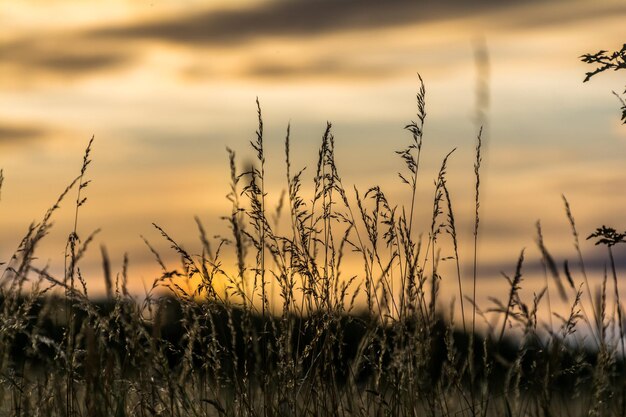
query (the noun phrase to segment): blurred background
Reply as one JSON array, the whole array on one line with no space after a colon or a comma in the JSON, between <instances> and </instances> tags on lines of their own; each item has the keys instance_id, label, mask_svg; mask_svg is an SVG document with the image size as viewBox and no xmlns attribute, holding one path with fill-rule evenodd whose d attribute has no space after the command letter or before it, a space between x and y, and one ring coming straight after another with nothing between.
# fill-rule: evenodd
<instances>
[{"instance_id":1,"label":"blurred background","mask_svg":"<svg viewBox=\"0 0 626 417\"><path fill-rule=\"evenodd\" d=\"M419 72L425 81L427 114L418 193L418 227L428 236L435 180L443 156L457 147L449 162L448 181L456 211L464 276L469 290L474 202L474 151L479 125L484 125L480 244L478 249L480 299L506 289L500 271L512 275L521 249L526 248L525 291L537 291L544 283L534 224L541 219L545 242L559 264L566 258L575 264L574 246L561 195L569 199L582 239L603 224L625 230L626 126L620 124L619 103L611 91L623 92L626 74L606 72L583 84L585 72L593 69L578 59L583 53L619 49L626 40L626 4L622 1L499 1L361 0L248 1L152 0L112 0L105 2L69 0L24 0L0 4L0 163L5 175L0 204L0 260L7 262L32 221L38 221L79 171L88 139L95 135L85 206L79 212L78 233L83 238L95 229L102 228L81 267L94 296L104 289L99 245L106 244L115 274L121 271L124 252L129 256L129 286L140 296L159 274L159 267L140 236L149 240L170 263L177 259L151 224L156 222L193 254L202 251L193 216L201 218L210 236L228 233L221 216L230 214L227 146L236 151L240 170L254 158L248 142L256 137L256 96L262 104L271 205L286 186L283 144L287 125L291 122L293 169L306 167L310 181L326 121L332 121L340 176L348 189L380 185L396 204L408 204L410 194L396 174L404 168L396 152L412 140L403 127L415 118ZM39 263L62 275L65 242L74 222L73 194L57 213L55 226L38 253ZM582 247L594 286L600 283L608 257L587 241ZM625 245L614 249L620 269L626 267ZM455 275L443 283L444 294L456 294ZM573 265L574 280L582 279Z\"/></svg>"}]
</instances>

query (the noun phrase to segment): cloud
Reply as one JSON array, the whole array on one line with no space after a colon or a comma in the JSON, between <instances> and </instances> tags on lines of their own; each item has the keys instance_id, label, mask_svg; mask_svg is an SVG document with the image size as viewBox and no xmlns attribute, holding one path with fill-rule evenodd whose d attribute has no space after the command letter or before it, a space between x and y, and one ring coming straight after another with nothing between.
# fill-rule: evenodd
<instances>
[{"instance_id":1,"label":"cloud","mask_svg":"<svg viewBox=\"0 0 626 417\"><path fill-rule=\"evenodd\" d=\"M585 269L591 278L602 278L606 269L608 275L611 275L610 262L607 253L601 250L595 250L591 253L587 253L584 258ZM479 263L478 267L480 275L492 277L499 276L503 272L512 277L515 271L516 260L512 260L508 262L487 262ZM522 276L532 276L543 275L544 267L542 260L535 255L531 256L528 252L522 268ZM554 255L561 278L565 281L565 276L563 263L567 259L572 276L573 276L577 282L580 275L580 268L576 255L572 253L568 257ZM614 259L617 272L618 278L626 272L626 256L620 255L614 249ZM471 274L471 265L467 265L463 270L466 275Z\"/></svg>"},{"instance_id":2,"label":"cloud","mask_svg":"<svg viewBox=\"0 0 626 417\"><path fill-rule=\"evenodd\" d=\"M36 140L45 137L46 132L42 129L13 124L5 122L0 122L0 145L13 144L18 141L20 142Z\"/></svg>"},{"instance_id":3,"label":"cloud","mask_svg":"<svg viewBox=\"0 0 626 417\"><path fill-rule=\"evenodd\" d=\"M52 56L46 56L37 58L35 64L42 68L45 68L56 72L71 73L78 73L91 70L110 68L119 65L127 60L119 54L113 53L106 53L104 54L94 54L90 56L67 54L55 54Z\"/></svg>"},{"instance_id":4,"label":"cloud","mask_svg":"<svg viewBox=\"0 0 626 417\"><path fill-rule=\"evenodd\" d=\"M149 21L137 19L122 23L105 22L99 27L64 32L44 29L39 36L30 35L0 42L0 69L4 79L12 79L13 83L45 80L44 75L70 80L96 72L122 68L141 61L147 42L168 43L193 48L227 48L231 56L238 48L240 53L247 53L245 46L263 38L288 39L298 43L302 40L348 32L363 32L357 42L366 43L371 31L467 17L481 22L479 28L490 26L516 28L564 23L626 13L626 5L608 2L598 5L583 1L568 2L560 1L545 4L536 0L502 2L494 0L451 0L444 2L429 0L393 0L385 2L378 0L303 0L299 1L269 0L251 6L232 9L196 8L192 12L170 15ZM266 78L317 75L328 73L383 75L395 72L391 65L346 64L344 57L329 57L323 48L306 52L309 44L303 44L299 54L311 56L303 62L256 60L243 69L244 75ZM232 68L221 69L224 59L213 58L218 62L187 66L189 78L201 78L206 73L232 73ZM334 46L328 42L326 51L333 50Z\"/></svg>"},{"instance_id":5,"label":"cloud","mask_svg":"<svg viewBox=\"0 0 626 417\"><path fill-rule=\"evenodd\" d=\"M511 27L533 28L549 26L559 24L570 24L582 21L592 21L598 19L603 19L609 17L618 17L623 16L626 11L626 5L622 2L590 2L580 1L576 2L558 1L544 4L545 7L540 7L528 10L524 13L518 13L512 14L506 19L498 23L507 25Z\"/></svg>"},{"instance_id":6,"label":"cloud","mask_svg":"<svg viewBox=\"0 0 626 417\"><path fill-rule=\"evenodd\" d=\"M229 45L241 43L266 36L289 37L300 36L304 37L350 30L374 29L439 19L459 17L491 7L498 7L500 2L489 0L470 2L456 0L442 4L433 1L397 0L382 2L378 0L309 0L296 2L290 1L278 1L266 2L247 9L212 11L190 14L148 23L139 23L126 26L104 28L92 31L89 35L94 38L116 39L148 39L192 45Z\"/></svg>"},{"instance_id":7,"label":"cloud","mask_svg":"<svg viewBox=\"0 0 626 417\"><path fill-rule=\"evenodd\" d=\"M263 78L277 78L283 80L287 77L305 77L309 76L324 77L322 76L336 77L340 76L353 77L387 76L394 72L392 68L382 65L365 67L353 64L336 59L320 59L307 63L277 62L251 62L246 69L246 75Z\"/></svg>"},{"instance_id":8,"label":"cloud","mask_svg":"<svg viewBox=\"0 0 626 417\"><path fill-rule=\"evenodd\" d=\"M505 11L517 6L525 6L540 3L536 0L503 2L494 0L481 0L470 2L459 0L440 2L428 0L395 0L384 2L377 0L307 0L303 1L267 1L249 8L232 10L213 10L178 16L157 21L131 24L124 26L102 28L91 32L87 35L96 39L118 39L155 40L195 46L226 46L255 40L261 37L307 37L344 31L377 29L423 22L459 18L489 12ZM497 25L509 23L514 26L540 26L618 14L626 12L626 6L621 4L590 5L584 2L566 2L560 1L549 4L554 8L548 13L540 7L512 14L505 19L498 19Z\"/></svg>"},{"instance_id":9,"label":"cloud","mask_svg":"<svg viewBox=\"0 0 626 417\"><path fill-rule=\"evenodd\" d=\"M80 34L69 34L49 33L40 37L26 37L0 44L0 56L4 57L0 64L0 68L15 81L21 79L35 76L48 75L72 78L102 70L108 70L128 64L132 59L131 51L127 48L104 43L85 42Z\"/></svg>"}]
</instances>

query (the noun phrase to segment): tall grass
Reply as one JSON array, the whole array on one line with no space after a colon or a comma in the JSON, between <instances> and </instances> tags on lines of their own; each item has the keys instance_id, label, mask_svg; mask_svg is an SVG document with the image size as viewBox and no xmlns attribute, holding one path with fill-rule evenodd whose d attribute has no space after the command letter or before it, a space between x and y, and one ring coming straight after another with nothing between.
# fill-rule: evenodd
<instances>
[{"instance_id":1,"label":"tall grass","mask_svg":"<svg viewBox=\"0 0 626 417\"><path fill-rule=\"evenodd\" d=\"M335 157L335 141L330 123L323 132L312 181L312 195L304 194L305 169L293 170L289 125L285 137L286 188L276 208L268 208L263 117L257 100L258 128L251 144L257 159L246 172L238 172L235 152L229 149L231 211L223 217L231 235L210 239L198 218L199 254L186 251L166 230L154 224L181 262L171 267L146 239L162 272L140 302L128 292L126 264L114 281L105 248L101 249L108 297L102 301L89 297L87 283L79 264L95 234L79 237L79 212L85 206L92 142L88 144L80 171L39 223L32 225L3 271L0 283L0 415L23 416L533 416L624 415L626 404L623 320L613 249L625 236L606 226L589 235L608 247L612 282L605 273L599 293L590 288L572 210L565 199L565 212L572 228L578 272L573 274L567 261L560 269L545 246L538 225L538 243L549 278L554 281L560 297L570 305L569 314L543 317L538 312L550 297L549 283L529 299L522 299L525 251L521 252L512 277L504 275L510 290L483 308L476 303L481 284L478 262L481 148L481 133L476 137L475 200L471 289L464 288L455 216L446 171L453 152L444 157L435 180L430 227L424 235L416 230L416 195L426 118L426 91L420 77L416 120L405 126L410 135L407 147L397 152L402 163L399 175L410 203L406 207L392 202L378 185L363 191L345 188ZM72 191L76 193L74 226L67 239L65 273L61 278L36 265L35 250L52 225L51 218ZM439 290L442 279L458 286L459 315L453 301L441 299ZM442 249L453 256L455 276L444 276L441 271ZM345 267L348 258L357 256L361 267ZM586 343L581 331L593 339L593 345Z\"/></svg>"}]
</instances>

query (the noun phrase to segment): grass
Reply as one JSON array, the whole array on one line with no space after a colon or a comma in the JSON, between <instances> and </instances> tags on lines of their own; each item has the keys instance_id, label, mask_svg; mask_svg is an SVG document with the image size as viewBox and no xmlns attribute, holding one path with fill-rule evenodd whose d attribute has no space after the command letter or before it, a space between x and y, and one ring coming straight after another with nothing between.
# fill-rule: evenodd
<instances>
[{"instance_id":1,"label":"grass","mask_svg":"<svg viewBox=\"0 0 626 417\"><path fill-rule=\"evenodd\" d=\"M181 260L172 268L146 240L163 272L140 302L128 292L126 267L113 279L105 249L102 253L107 299L91 299L79 265L94 235L83 238L76 233L89 184L87 178L93 139L88 143L79 174L37 224L33 224L1 274L0 289L0 416L335 416L602 416L626 414L623 317L613 250L626 236L604 225L589 236L607 247L610 265L598 294L592 294L572 210L564 197L565 213L570 223L577 257L575 275L567 263L560 269L545 246L538 223L538 243L546 270L545 288L527 300L522 297L524 252L520 253L514 276L505 276L510 290L484 307L475 304L480 276L477 268L480 216L481 132L476 139L472 288L463 288L453 202L447 186L447 164L453 150L443 160L435 184L430 227L423 236L415 228L416 196L426 115L426 91L420 77L416 120L405 126L411 137L405 148L397 152L402 164L399 176L411 201L406 207L393 204L378 185L362 191L345 189L335 158L333 128L329 123L323 133L310 196L303 195L304 169L295 171L291 163L290 128L285 133L286 188L276 209L267 206L263 121L258 101L258 130L251 144L257 159L247 172L237 172L235 153L230 149L231 209L224 217L231 235L210 239L199 220L200 254L188 253L162 228L154 224ZM49 231L53 215L70 193L76 194L74 227L67 240L64 276L56 277L36 264L36 247ZM555 292L570 305L569 315L542 317L537 313ZM454 302L440 299L439 286L443 279L457 283L460 314L455 314ZM456 276L443 276L439 267L442 249L451 254ZM347 258L358 257L361 267L355 271L344 266ZM277 231L280 217L283 221L284 234Z\"/></svg>"}]
</instances>

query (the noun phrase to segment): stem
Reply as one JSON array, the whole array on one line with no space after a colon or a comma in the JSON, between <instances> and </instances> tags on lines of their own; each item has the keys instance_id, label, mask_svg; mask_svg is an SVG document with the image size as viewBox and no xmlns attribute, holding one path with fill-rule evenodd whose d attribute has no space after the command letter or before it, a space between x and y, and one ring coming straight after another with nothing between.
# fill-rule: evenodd
<instances>
[{"instance_id":1,"label":"stem","mask_svg":"<svg viewBox=\"0 0 626 417\"><path fill-rule=\"evenodd\" d=\"M618 317L618 323L620 338L622 354L621 360L623 364L626 359L626 353L624 337L623 323L621 305L618 286L616 270L614 258L612 250L611 245L607 245L610 261L614 284L614 288L616 300L616 305ZM621 399L622 415L625 415L626 409L626 385L622 384L622 397Z\"/></svg>"},{"instance_id":2,"label":"stem","mask_svg":"<svg viewBox=\"0 0 626 417\"><path fill-rule=\"evenodd\" d=\"M476 415L476 408L474 392L474 379L475 375L474 354L475 329L476 319L476 295L477 273L477 248L479 224L479 219L480 175L482 136L482 126L477 137L476 158L474 166L475 180L475 212L473 238L473 288L472 328L470 336L469 354L470 378L470 385L472 404L472 415Z\"/></svg>"}]
</instances>

